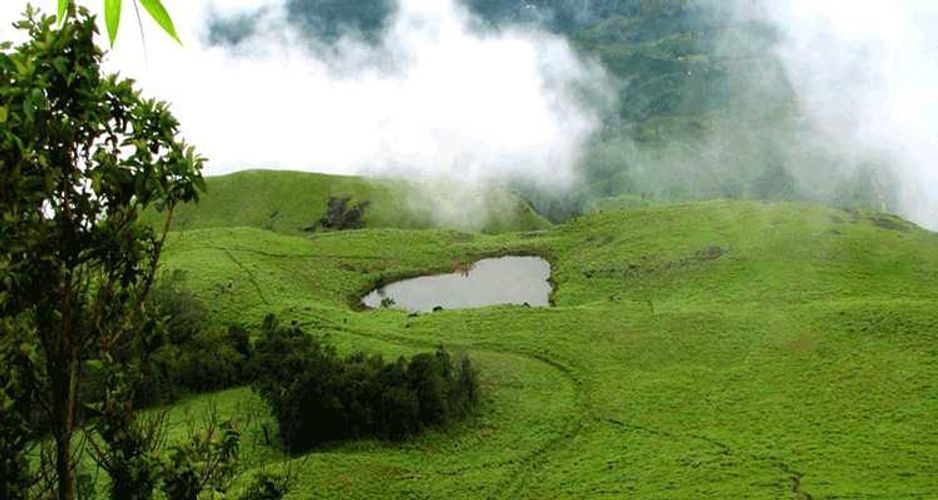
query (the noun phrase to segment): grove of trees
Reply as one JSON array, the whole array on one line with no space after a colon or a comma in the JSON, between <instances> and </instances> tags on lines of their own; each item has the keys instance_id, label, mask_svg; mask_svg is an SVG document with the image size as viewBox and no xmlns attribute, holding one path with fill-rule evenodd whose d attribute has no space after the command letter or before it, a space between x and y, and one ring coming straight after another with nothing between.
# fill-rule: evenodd
<instances>
[{"instance_id":1,"label":"grove of trees","mask_svg":"<svg viewBox=\"0 0 938 500\"><path fill-rule=\"evenodd\" d=\"M267 316L253 354L253 387L268 405L279 426L280 437L289 452L303 452L325 442L353 438L401 439L428 426L443 424L462 417L471 411L480 399L476 370L469 358L463 355L456 363L442 346L434 352L417 354L409 359L402 357L390 362L380 357L357 353L343 357L331 346L295 326L281 326L274 316Z\"/></svg>"}]
</instances>

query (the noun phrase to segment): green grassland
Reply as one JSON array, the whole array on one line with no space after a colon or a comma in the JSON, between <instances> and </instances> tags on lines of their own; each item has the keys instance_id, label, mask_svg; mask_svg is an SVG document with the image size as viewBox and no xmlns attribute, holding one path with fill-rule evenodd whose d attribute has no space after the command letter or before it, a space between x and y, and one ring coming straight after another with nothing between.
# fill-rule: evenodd
<instances>
[{"instance_id":1,"label":"green grassland","mask_svg":"<svg viewBox=\"0 0 938 500\"><path fill-rule=\"evenodd\" d=\"M550 225L529 207L527 202L510 191L498 188L479 189L475 192L460 190L459 195L471 198L476 213L460 213L453 216L440 217L438 200L454 187L443 183L425 185L390 179L368 179L359 177L288 171L243 171L237 173L206 178L207 194L199 204L179 207L174 215L173 228L181 230L221 227L247 226L289 234L303 234L304 229L314 225L324 215L329 197L350 198L353 203L368 201L364 220L368 227L389 227L415 229L444 226L490 233L544 228ZM151 212L145 215L149 222L163 221L161 214Z\"/></svg>"},{"instance_id":2,"label":"green grassland","mask_svg":"<svg viewBox=\"0 0 938 500\"><path fill-rule=\"evenodd\" d=\"M260 229L255 218L264 211L245 208L245 227L232 227L236 212L170 235L163 268L186 270L190 287L209 305L212 323L258 323L268 311L325 335L344 350L359 349L395 356L438 346L467 352L479 362L485 398L477 414L455 427L429 431L403 442L356 441L326 447L300 457L287 457L262 441L259 423L269 420L258 398L245 388L190 398L171 408L170 423L177 436L209 408L237 420L244 430L244 480L254 471L270 468L291 470L297 477L293 497L530 498L702 498L925 498L938 496L938 435L934 428L938 402L938 236L891 216L812 205L717 201L597 212L552 229L487 235L439 229L412 230L389 227L293 236ZM412 316L395 310L356 311L356 297L377 283L424 272L446 270L486 255L540 254L552 262L555 308L539 309L506 306ZM211 192L198 210L222 212L225 202L212 199L222 188Z\"/></svg>"}]
</instances>

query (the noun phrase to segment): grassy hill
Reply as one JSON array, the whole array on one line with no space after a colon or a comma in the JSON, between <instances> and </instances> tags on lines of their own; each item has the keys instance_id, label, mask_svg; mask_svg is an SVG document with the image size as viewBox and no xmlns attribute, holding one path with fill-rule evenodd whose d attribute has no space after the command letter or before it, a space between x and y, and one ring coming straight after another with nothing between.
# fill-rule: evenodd
<instances>
[{"instance_id":1,"label":"grassy hill","mask_svg":"<svg viewBox=\"0 0 938 500\"><path fill-rule=\"evenodd\" d=\"M247 388L191 398L171 409L171 428L184 429L193 416L212 407L244 424L244 456L248 468L289 468L297 474L294 497L543 498L623 497L642 498L924 498L938 496L934 415L938 414L938 236L892 216L803 204L714 202L598 212L546 231L485 235L439 230L413 231L385 228L297 237L249 227L223 227L174 233L164 258L165 268L187 270L189 284L209 305L214 323L257 322L269 311L331 337L340 347L396 355L439 345L469 352L480 364L485 395L480 413L458 427L425 433L403 443L353 442L323 448L301 457L287 457L261 440L262 406ZM552 263L556 308L497 307L411 316L398 310L355 312L349 302L377 282L419 272L448 269L480 257L520 252L542 254Z\"/></svg>"},{"instance_id":2,"label":"grassy hill","mask_svg":"<svg viewBox=\"0 0 938 500\"><path fill-rule=\"evenodd\" d=\"M354 202L369 202L365 212L366 227L389 227L415 229L435 227L448 227L487 232L496 232L541 229L549 226L524 200L509 191L495 187L473 191L461 186L434 185L427 187L392 179L370 179L358 177L287 171L244 171L228 175L206 178L207 191L199 204L180 207L174 215L174 229L183 230L244 226L264 229L287 234L300 234L324 215L329 197L348 197ZM452 203L442 201L454 196L468 197L472 200L458 213L441 213L441 207ZM146 216L153 222L163 221L159 214L151 213Z\"/></svg>"}]
</instances>

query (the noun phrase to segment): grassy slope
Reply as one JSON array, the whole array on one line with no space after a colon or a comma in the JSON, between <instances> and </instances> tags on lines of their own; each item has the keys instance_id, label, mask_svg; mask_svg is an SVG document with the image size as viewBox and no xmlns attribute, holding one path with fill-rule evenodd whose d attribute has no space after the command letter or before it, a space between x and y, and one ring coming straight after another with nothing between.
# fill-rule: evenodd
<instances>
[{"instance_id":1,"label":"grassy slope","mask_svg":"<svg viewBox=\"0 0 938 500\"><path fill-rule=\"evenodd\" d=\"M487 236L441 231L374 229L299 238L244 227L177 233L168 248L165 265L189 270L192 287L211 304L215 321L257 321L270 310L330 336L341 346L396 355L440 344L469 351L481 364L487 399L478 416L458 428L429 432L403 443L355 442L325 449L284 462L275 449L260 444L256 402L246 388L195 398L173 409L179 423L212 404L246 422L245 453L249 466L293 467L298 473L297 497L328 495L348 497L505 497L790 498L794 495L893 498L938 496L934 415L938 414L938 286L938 236L890 218L808 205L712 202L593 214L551 231ZM502 307L411 316L395 311L352 312L347 299L381 280L431 269L443 269L480 255L536 251L552 261L557 307L546 310Z\"/></svg>"},{"instance_id":2,"label":"grassy slope","mask_svg":"<svg viewBox=\"0 0 938 500\"><path fill-rule=\"evenodd\" d=\"M478 195L492 212L508 214L505 218L489 216L440 220L429 195L402 181L287 171L244 171L239 173L206 178L208 192L200 204L181 207L174 216L174 229L201 229L215 227L249 226L290 234L297 234L323 216L329 196L350 197L355 201L366 201L370 203L365 213L366 225L370 227L423 228L448 225L492 232L543 228L549 225L521 199L507 191L495 188ZM157 214L151 213L147 215L153 221L162 220Z\"/></svg>"}]
</instances>

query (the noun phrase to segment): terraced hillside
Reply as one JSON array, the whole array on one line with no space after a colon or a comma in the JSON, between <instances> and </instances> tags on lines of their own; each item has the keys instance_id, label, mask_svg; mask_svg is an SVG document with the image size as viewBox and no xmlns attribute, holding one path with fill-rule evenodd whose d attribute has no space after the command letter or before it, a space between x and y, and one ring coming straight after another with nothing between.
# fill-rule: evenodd
<instances>
[{"instance_id":1,"label":"terraced hillside","mask_svg":"<svg viewBox=\"0 0 938 500\"><path fill-rule=\"evenodd\" d=\"M199 204L180 207L174 215L173 228L181 230L242 226L254 227L289 234L304 234L325 214L330 197L347 198L353 203L368 202L363 214L366 227L392 227L417 229L435 227L450 227L487 232L496 232L538 229L550 226L523 199L506 190L494 187L473 191L461 188L457 194L472 202L450 210L453 202L448 190L456 191L453 186L442 183L426 186L390 179L368 179L360 177L286 171L243 171L237 173L206 178L207 194ZM165 220L155 212L147 215L154 224ZM444 203L451 214L440 210Z\"/></svg>"},{"instance_id":2,"label":"terraced hillside","mask_svg":"<svg viewBox=\"0 0 938 500\"><path fill-rule=\"evenodd\" d=\"M245 425L244 452L248 468L289 468L297 474L294 497L542 498L623 497L646 498L925 498L938 496L934 416L938 411L938 237L892 216L803 204L716 202L595 213L554 229L487 236L450 231L381 228L298 237L250 227L226 227L173 233L164 262L167 269L186 269L191 287L210 305L212 321L257 323L267 311L295 320L310 331L327 334L343 349L360 349L394 355L443 344L452 349L468 351L479 363L486 397L479 413L459 427L429 432L403 442L351 442L320 449L301 457L286 457L263 442L260 424L266 418L257 399L245 388L189 399L173 408L175 428L211 405ZM371 285L396 277L449 269L479 257L522 252L541 254L553 263L554 308L497 307L411 316L395 310L357 311L351 305Z\"/></svg>"}]
</instances>

